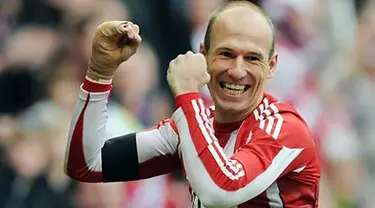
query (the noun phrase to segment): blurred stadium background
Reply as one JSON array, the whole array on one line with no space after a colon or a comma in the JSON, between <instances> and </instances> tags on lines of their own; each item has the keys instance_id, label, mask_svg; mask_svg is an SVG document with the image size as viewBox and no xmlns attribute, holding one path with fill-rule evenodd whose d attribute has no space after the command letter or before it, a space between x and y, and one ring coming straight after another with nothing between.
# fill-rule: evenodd
<instances>
[{"instance_id":1,"label":"blurred stadium background","mask_svg":"<svg viewBox=\"0 0 375 208\"><path fill-rule=\"evenodd\" d=\"M120 68L114 81L114 88L109 110L108 136L114 136L149 127L161 119L168 118L173 110L173 102L165 78L165 74L169 61L188 50L197 51L204 34L207 21L214 8L225 0L1 0L0 5L0 208L106 208L185 208L190 206L190 198L187 185L179 172L138 182L105 184L94 184L78 183L67 178L63 172L63 158L70 118L77 96L78 88L86 70L92 34L100 23L107 20L131 20L140 25L144 41L139 52ZM375 0L259 0L254 2L260 5L271 15L277 30L277 50L280 56L275 79L270 82L267 90L296 107L308 122L318 144L323 170L320 203L322 208L375 208ZM211 101L206 89L201 89L208 105Z\"/></svg>"}]
</instances>

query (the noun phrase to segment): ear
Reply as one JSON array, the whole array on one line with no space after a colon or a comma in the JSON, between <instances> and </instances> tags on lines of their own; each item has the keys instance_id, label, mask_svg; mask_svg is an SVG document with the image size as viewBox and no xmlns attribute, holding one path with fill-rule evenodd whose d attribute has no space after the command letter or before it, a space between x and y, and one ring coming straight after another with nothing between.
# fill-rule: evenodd
<instances>
[{"instance_id":1,"label":"ear","mask_svg":"<svg viewBox=\"0 0 375 208\"><path fill-rule=\"evenodd\" d=\"M275 73L276 68L278 61L278 54L276 51L273 56L269 62L269 69L267 77L268 79L272 79Z\"/></svg>"},{"instance_id":2,"label":"ear","mask_svg":"<svg viewBox=\"0 0 375 208\"><path fill-rule=\"evenodd\" d=\"M204 44L202 41L200 44L200 48L199 49L200 53L202 53L205 57L207 55L207 51L205 49Z\"/></svg>"},{"instance_id":3,"label":"ear","mask_svg":"<svg viewBox=\"0 0 375 208\"><path fill-rule=\"evenodd\" d=\"M208 54L206 50L205 49L203 41L202 43L201 41L199 50L201 54L203 54L206 60L207 66L208 64L208 59L207 54ZM211 68L207 67L207 70L210 74L210 69Z\"/></svg>"}]
</instances>

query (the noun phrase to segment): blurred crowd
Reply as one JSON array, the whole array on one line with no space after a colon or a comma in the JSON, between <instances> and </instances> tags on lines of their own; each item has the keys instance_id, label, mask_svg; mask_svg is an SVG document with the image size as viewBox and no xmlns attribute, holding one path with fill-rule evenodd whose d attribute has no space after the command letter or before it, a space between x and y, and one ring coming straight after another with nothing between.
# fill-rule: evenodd
<instances>
[{"instance_id":1,"label":"blurred crowd","mask_svg":"<svg viewBox=\"0 0 375 208\"><path fill-rule=\"evenodd\" d=\"M113 83L114 87L109 105L108 138L151 127L172 114L174 103L165 79L169 62L179 54L189 50L196 51L203 38L210 13L225 0L19 0L1 0L0 5L0 208L103 208L185 208L191 206L188 185L179 172L136 182L103 184L79 183L68 178L63 171L64 154L69 124L80 84L84 77L91 48L91 41L94 30L100 23L110 20L130 20L140 25L143 42L139 51L127 62L120 66ZM321 159L322 177L320 203L322 208L375 208L375 0L258 0L253 2L263 7L273 20L277 31L276 41L279 60L275 78L269 83L267 90L280 99L289 102L302 114L313 132ZM212 104L208 91L204 87L201 92L207 105Z\"/></svg>"}]
</instances>

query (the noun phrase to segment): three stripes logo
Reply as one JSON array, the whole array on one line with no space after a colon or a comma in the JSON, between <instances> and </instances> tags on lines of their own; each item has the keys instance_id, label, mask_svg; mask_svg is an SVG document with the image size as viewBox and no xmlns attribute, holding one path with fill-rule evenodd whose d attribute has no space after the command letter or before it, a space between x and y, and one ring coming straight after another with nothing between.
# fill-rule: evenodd
<instances>
[{"instance_id":1,"label":"three stripes logo","mask_svg":"<svg viewBox=\"0 0 375 208\"><path fill-rule=\"evenodd\" d=\"M279 109L277 107L274 103L269 104L268 98L264 98L262 105L261 103L258 108L254 110L254 113L256 120L260 121L259 126L262 130L264 130L267 134L271 136L275 139L278 139L279 134L280 134L284 119L283 118L279 113Z\"/></svg>"}]
</instances>

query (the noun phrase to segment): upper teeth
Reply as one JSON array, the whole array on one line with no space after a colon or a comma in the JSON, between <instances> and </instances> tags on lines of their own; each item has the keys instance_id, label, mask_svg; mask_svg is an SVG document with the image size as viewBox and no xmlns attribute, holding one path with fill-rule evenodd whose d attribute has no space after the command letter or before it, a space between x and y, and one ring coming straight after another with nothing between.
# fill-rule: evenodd
<instances>
[{"instance_id":1,"label":"upper teeth","mask_svg":"<svg viewBox=\"0 0 375 208\"><path fill-rule=\"evenodd\" d=\"M223 83L224 87L236 90L244 90L246 86L247 85L239 84L235 84L225 83L225 82Z\"/></svg>"}]
</instances>

